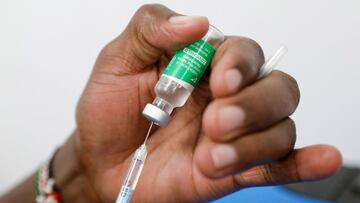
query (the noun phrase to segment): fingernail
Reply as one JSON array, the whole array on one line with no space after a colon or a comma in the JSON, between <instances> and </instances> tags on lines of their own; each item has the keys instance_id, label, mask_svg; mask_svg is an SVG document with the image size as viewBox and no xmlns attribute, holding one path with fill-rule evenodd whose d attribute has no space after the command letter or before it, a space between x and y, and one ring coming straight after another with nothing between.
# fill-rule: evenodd
<instances>
[{"instance_id":1,"label":"fingernail","mask_svg":"<svg viewBox=\"0 0 360 203\"><path fill-rule=\"evenodd\" d=\"M215 167L219 169L223 168L234 163L236 163L235 162L237 158L237 154L235 148L230 145L223 144L219 144L212 148L211 153L211 154L213 161Z\"/></svg>"},{"instance_id":2,"label":"fingernail","mask_svg":"<svg viewBox=\"0 0 360 203\"><path fill-rule=\"evenodd\" d=\"M240 86L242 78L242 76L239 70L235 69L230 69L225 72L225 82L229 91L232 92L234 92L238 90Z\"/></svg>"},{"instance_id":3,"label":"fingernail","mask_svg":"<svg viewBox=\"0 0 360 203\"><path fill-rule=\"evenodd\" d=\"M177 25L181 25L191 23L196 20L200 18L205 18L201 16L172 16L171 18L170 16L169 22L172 24Z\"/></svg>"},{"instance_id":4,"label":"fingernail","mask_svg":"<svg viewBox=\"0 0 360 203\"><path fill-rule=\"evenodd\" d=\"M221 132L225 133L229 133L241 127L243 124L245 120L245 113L243 109L237 106L228 106L220 109L219 110L217 116L218 114L218 118L217 118Z\"/></svg>"}]
</instances>

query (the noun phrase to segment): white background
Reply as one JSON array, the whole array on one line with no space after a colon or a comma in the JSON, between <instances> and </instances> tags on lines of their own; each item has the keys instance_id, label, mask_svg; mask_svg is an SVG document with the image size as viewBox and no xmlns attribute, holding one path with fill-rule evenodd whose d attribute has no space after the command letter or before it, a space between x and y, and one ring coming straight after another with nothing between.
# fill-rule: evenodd
<instances>
[{"instance_id":1,"label":"white background","mask_svg":"<svg viewBox=\"0 0 360 203\"><path fill-rule=\"evenodd\" d=\"M122 31L133 14L140 5L149 1L137 1L105 0L101 1L77 0L50 1L46 0L0 0L0 194L30 173L62 143L75 127L74 111L77 101L86 82L96 57L101 48ZM351 1L309 0L296 1L276 0L231 1L227 0L215 1L204 0L190 1L158 1L183 14L208 16L212 24L218 27L226 34L247 36L257 40L262 46L267 56L285 43L290 51L281 64L281 69L291 74L298 80L302 94L302 99L298 110L294 117L297 123L298 135L297 147L318 143L329 143L335 145L342 151L346 164L360 166L360 123L359 115L360 93L359 89L360 61L360 1L356 0Z\"/></svg>"}]
</instances>

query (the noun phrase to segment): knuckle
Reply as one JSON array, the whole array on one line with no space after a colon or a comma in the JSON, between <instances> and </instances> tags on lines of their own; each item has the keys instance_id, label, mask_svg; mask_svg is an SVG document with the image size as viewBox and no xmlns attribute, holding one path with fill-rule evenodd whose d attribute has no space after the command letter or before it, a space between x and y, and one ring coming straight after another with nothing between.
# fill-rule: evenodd
<instances>
[{"instance_id":1,"label":"knuckle","mask_svg":"<svg viewBox=\"0 0 360 203\"><path fill-rule=\"evenodd\" d=\"M286 119L286 120L288 127L290 135L294 137L294 141L296 138L296 125L293 119L289 118Z\"/></svg>"},{"instance_id":2,"label":"knuckle","mask_svg":"<svg viewBox=\"0 0 360 203\"><path fill-rule=\"evenodd\" d=\"M289 101L290 113L293 113L298 105L300 100L300 90L297 81L291 76L281 71L274 71L276 75L280 78L281 82L285 84L282 86L286 87L287 93L287 101Z\"/></svg>"},{"instance_id":3,"label":"knuckle","mask_svg":"<svg viewBox=\"0 0 360 203\"><path fill-rule=\"evenodd\" d=\"M228 37L225 43L225 47L227 50L226 54L233 58L233 65L237 68L241 69L242 73L252 78L256 76L259 69L264 62L264 56L263 51L260 45L255 41L249 38L243 37Z\"/></svg>"},{"instance_id":4,"label":"knuckle","mask_svg":"<svg viewBox=\"0 0 360 203\"><path fill-rule=\"evenodd\" d=\"M166 7L162 5L158 4L145 4L139 8L134 17L135 31L136 29L137 33L143 35L144 33L142 32L146 32L148 34L156 33L158 28L157 24L159 23L159 19L161 15L162 12L166 10Z\"/></svg>"},{"instance_id":5,"label":"knuckle","mask_svg":"<svg viewBox=\"0 0 360 203\"><path fill-rule=\"evenodd\" d=\"M244 38L245 42L254 50L254 53L258 60L259 58L260 65L262 65L264 63L265 59L263 50L259 43L252 39L248 38Z\"/></svg>"},{"instance_id":6,"label":"knuckle","mask_svg":"<svg viewBox=\"0 0 360 203\"><path fill-rule=\"evenodd\" d=\"M270 164L266 164L262 166L259 167L262 167L262 175L264 182L268 184L272 184L276 182L273 176L273 171L271 166L273 165Z\"/></svg>"},{"instance_id":7,"label":"knuckle","mask_svg":"<svg viewBox=\"0 0 360 203\"><path fill-rule=\"evenodd\" d=\"M137 10L136 15L142 18L144 18L149 17L157 15L156 14L159 10L159 8L163 8L164 6L160 4L145 4L143 5Z\"/></svg>"},{"instance_id":8,"label":"knuckle","mask_svg":"<svg viewBox=\"0 0 360 203\"><path fill-rule=\"evenodd\" d=\"M139 8L134 17L135 31L136 29L137 33L142 34L145 30L145 32L148 31L143 29L152 29L154 21L155 22L157 21L155 20L158 8L158 5L152 4L145 4Z\"/></svg>"},{"instance_id":9,"label":"knuckle","mask_svg":"<svg viewBox=\"0 0 360 203\"><path fill-rule=\"evenodd\" d=\"M175 13L166 7L160 4L145 4L138 10L134 20L135 34L138 38L144 42L148 42L151 44L156 45L160 39L172 39L179 40L175 30L165 24L166 19L175 14Z\"/></svg>"},{"instance_id":10,"label":"knuckle","mask_svg":"<svg viewBox=\"0 0 360 203\"><path fill-rule=\"evenodd\" d=\"M132 46L131 48L135 57L140 61L145 64L152 61L152 59L157 57L160 52L159 48L154 45L159 34L161 19L168 9L164 6L159 4L145 4L138 9L133 18L127 29L128 33L128 40Z\"/></svg>"},{"instance_id":11,"label":"knuckle","mask_svg":"<svg viewBox=\"0 0 360 203\"><path fill-rule=\"evenodd\" d=\"M286 143L285 149L287 152L292 151L295 145L296 139L296 127L295 122L290 118L286 118L288 119L285 119L284 123L286 130L285 128L285 133L288 138L288 143Z\"/></svg>"},{"instance_id":12,"label":"knuckle","mask_svg":"<svg viewBox=\"0 0 360 203\"><path fill-rule=\"evenodd\" d=\"M295 125L294 121L289 118L286 118L278 123L273 129L274 131L271 132L271 135L274 136L272 139L274 142L274 152L276 155L278 159L280 159L288 155L294 148L296 140L296 134Z\"/></svg>"},{"instance_id":13,"label":"knuckle","mask_svg":"<svg viewBox=\"0 0 360 203\"><path fill-rule=\"evenodd\" d=\"M243 38L245 42L255 49L257 52L262 53L263 53L263 51L259 43L256 41L250 38Z\"/></svg>"}]
</instances>

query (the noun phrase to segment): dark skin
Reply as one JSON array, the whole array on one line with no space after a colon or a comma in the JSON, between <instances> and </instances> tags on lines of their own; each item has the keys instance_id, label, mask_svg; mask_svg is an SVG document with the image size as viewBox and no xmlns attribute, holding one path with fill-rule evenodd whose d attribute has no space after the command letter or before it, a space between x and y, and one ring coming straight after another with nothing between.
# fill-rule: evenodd
<instances>
[{"instance_id":1,"label":"dark skin","mask_svg":"<svg viewBox=\"0 0 360 203\"><path fill-rule=\"evenodd\" d=\"M276 70L264 79L256 81L259 68L264 61L263 53L259 45L251 39L234 36L227 36L223 44L218 48L211 65L211 70L204 77L202 81L192 94L185 106L174 111L170 124L165 128L155 128L148 142L148 158L132 202L205 202L220 197L243 188L258 185L270 185L318 179L332 175L341 166L341 156L335 148L327 145L317 145L293 150L296 137L295 124L289 117L296 109L300 95L296 81L285 73ZM56 184L62 191L63 201L75 203L86 202L114 202L116 198L134 152L144 140L149 123L141 114L142 108L155 97L153 88L170 59L174 51L201 38L208 30L208 20L203 17L174 17L179 15L161 5L146 5L139 9L123 33L104 48L98 58L91 76L77 107L77 129L56 155L54 166ZM0 198L0 202L34 202L35 196L31 178ZM240 79L226 77L228 69Z\"/></svg>"}]
</instances>

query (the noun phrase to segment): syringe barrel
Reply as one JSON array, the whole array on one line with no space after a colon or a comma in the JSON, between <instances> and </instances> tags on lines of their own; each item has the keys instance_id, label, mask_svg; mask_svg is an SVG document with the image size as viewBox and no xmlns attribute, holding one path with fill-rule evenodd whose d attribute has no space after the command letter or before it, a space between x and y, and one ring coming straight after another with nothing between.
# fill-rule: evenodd
<instances>
[{"instance_id":1,"label":"syringe barrel","mask_svg":"<svg viewBox=\"0 0 360 203\"><path fill-rule=\"evenodd\" d=\"M131 162L129 169L124 181L117 199L116 203L128 203L130 202L137 183L138 181L143 168L144 163L147 155L147 150L145 145L141 145L136 151Z\"/></svg>"}]
</instances>

